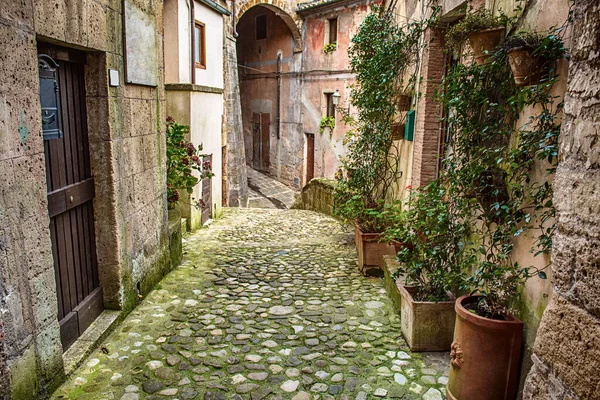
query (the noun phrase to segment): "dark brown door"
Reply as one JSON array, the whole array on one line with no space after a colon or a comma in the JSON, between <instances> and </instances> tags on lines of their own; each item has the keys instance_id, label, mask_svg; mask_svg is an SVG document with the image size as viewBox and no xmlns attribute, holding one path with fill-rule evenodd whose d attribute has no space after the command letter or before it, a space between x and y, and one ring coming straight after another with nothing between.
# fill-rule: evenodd
<instances>
[{"instance_id":1,"label":"dark brown door","mask_svg":"<svg viewBox=\"0 0 600 400\"><path fill-rule=\"evenodd\" d=\"M307 170L306 175L306 184L314 178L314 163L315 143L315 139L314 134L307 133L307 149L306 166Z\"/></svg>"},{"instance_id":2,"label":"dark brown door","mask_svg":"<svg viewBox=\"0 0 600 400\"><path fill-rule=\"evenodd\" d=\"M39 44L40 98L41 102L46 168L48 207L57 292L59 321L63 348L67 349L101 313L103 308L102 291L99 283L95 243L93 206L94 190L94 180L91 174L88 140L84 73L85 53Z\"/></svg>"},{"instance_id":3,"label":"dark brown door","mask_svg":"<svg viewBox=\"0 0 600 400\"><path fill-rule=\"evenodd\" d=\"M261 113L260 117L261 123L261 144L262 148L261 155L261 170L267 172L269 171L270 163L270 113Z\"/></svg>"},{"instance_id":4,"label":"dark brown door","mask_svg":"<svg viewBox=\"0 0 600 400\"><path fill-rule=\"evenodd\" d=\"M202 198L203 202L202 207L201 223L203 224L211 217L212 201L212 186L210 178L206 178L202 180ZM212 155L208 155L203 158L203 162L210 162L212 166Z\"/></svg>"},{"instance_id":5,"label":"dark brown door","mask_svg":"<svg viewBox=\"0 0 600 400\"><path fill-rule=\"evenodd\" d=\"M253 139L253 169L261 171L268 172L270 165L270 113L253 113L252 123Z\"/></svg>"}]
</instances>

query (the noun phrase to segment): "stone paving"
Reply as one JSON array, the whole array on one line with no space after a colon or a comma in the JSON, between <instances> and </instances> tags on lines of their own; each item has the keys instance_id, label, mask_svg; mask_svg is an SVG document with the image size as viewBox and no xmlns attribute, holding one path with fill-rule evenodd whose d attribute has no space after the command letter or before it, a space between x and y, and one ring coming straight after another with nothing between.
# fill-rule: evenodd
<instances>
[{"instance_id":1,"label":"stone paving","mask_svg":"<svg viewBox=\"0 0 600 400\"><path fill-rule=\"evenodd\" d=\"M282 183L264 174L247 166L248 183L249 189L249 207L254 208L270 208L289 209L293 203L298 193Z\"/></svg>"},{"instance_id":2,"label":"stone paving","mask_svg":"<svg viewBox=\"0 0 600 400\"><path fill-rule=\"evenodd\" d=\"M223 218L185 238L183 263L166 277L115 330L104 342L108 355L97 349L55 394L53 398L134 400L139 399L273 399L309 400L314 399L444 399L448 353L411 354L401 336L399 319L386 295L381 278L364 278L357 273L356 254L351 231L332 218L308 211L291 210L241 210L225 209Z\"/></svg>"}]
</instances>

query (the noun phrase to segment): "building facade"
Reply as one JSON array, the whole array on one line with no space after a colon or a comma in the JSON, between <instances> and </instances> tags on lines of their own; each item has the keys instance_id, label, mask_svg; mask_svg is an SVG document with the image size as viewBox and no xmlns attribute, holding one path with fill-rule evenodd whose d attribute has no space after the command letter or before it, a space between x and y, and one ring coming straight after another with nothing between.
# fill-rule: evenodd
<instances>
[{"instance_id":1,"label":"building facade","mask_svg":"<svg viewBox=\"0 0 600 400\"><path fill-rule=\"evenodd\" d=\"M190 126L189 140L196 145L201 145L203 153L208 155L202 162L211 162L214 179L206 179L194 188L194 192L190 195L184 194L179 207L183 218L187 218L189 228L195 230L212 216L216 217L220 214L223 201L222 179L224 162L223 156L227 151L227 136L223 127L224 105L224 58L225 22L231 13L222 6L209 0L192 2L181 0L167 0L164 5L165 53L165 81L167 114L175 118L176 122Z\"/></svg>"}]
</instances>

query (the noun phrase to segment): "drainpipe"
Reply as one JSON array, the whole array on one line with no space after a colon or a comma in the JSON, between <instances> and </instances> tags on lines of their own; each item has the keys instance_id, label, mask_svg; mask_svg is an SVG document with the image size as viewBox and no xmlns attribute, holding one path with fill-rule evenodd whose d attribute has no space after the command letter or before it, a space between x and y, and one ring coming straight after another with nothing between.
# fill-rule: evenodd
<instances>
[{"instance_id":1,"label":"drainpipe","mask_svg":"<svg viewBox=\"0 0 600 400\"><path fill-rule=\"evenodd\" d=\"M281 112L281 80L282 58L282 53L279 53L277 57L277 124L276 129L277 135L277 139L280 139Z\"/></svg>"},{"instance_id":2,"label":"drainpipe","mask_svg":"<svg viewBox=\"0 0 600 400\"><path fill-rule=\"evenodd\" d=\"M191 83L194 84L196 83L195 70L195 62L194 58L195 48L195 17L194 4L195 0L189 0L190 7L189 5L190 13L190 30L191 52L190 51L191 58L190 66L191 70Z\"/></svg>"},{"instance_id":3,"label":"drainpipe","mask_svg":"<svg viewBox=\"0 0 600 400\"><path fill-rule=\"evenodd\" d=\"M238 34L236 24L236 0L232 0L232 25L234 39L238 37Z\"/></svg>"}]
</instances>

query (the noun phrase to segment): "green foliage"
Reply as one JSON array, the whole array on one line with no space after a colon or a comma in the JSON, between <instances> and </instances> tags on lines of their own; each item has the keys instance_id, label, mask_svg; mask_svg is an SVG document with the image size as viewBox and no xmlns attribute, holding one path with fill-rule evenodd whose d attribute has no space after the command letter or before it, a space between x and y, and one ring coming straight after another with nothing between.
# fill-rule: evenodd
<instances>
[{"instance_id":1,"label":"green foliage","mask_svg":"<svg viewBox=\"0 0 600 400\"><path fill-rule=\"evenodd\" d=\"M325 54L327 54L331 53L336 50L337 46L337 43L335 42L331 43L329 43L324 45L323 50Z\"/></svg>"},{"instance_id":2,"label":"green foliage","mask_svg":"<svg viewBox=\"0 0 600 400\"><path fill-rule=\"evenodd\" d=\"M468 221L460 212L460 202L452 201L447 196L447 189L441 180L436 180L423 188L412 190L404 207L397 205L398 209L390 213L389 220L394 221L385 231L384 239L400 241L405 247L396 255L401 264L398 273L404 276L406 285L415 286L417 292L412 295L418 301L444 301L458 296L468 289L467 275L476 261L476 251L468 240L471 229Z\"/></svg>"},{"instance_id":3,"label":"green foliage","mask_svg":"<svg viewBox=\"0 0 600 400\"><path fill-rule=\"evenodd\" d=\"M184 190L191 195L194 187L200 180L214 176L210 162L201 160L206 155L201 153L202 149L201 144L196 148L193 144L185 139L190 127L176 123L172 117L167 117L166 142L167 170L167 198L169 209L175 208L180 200L179 190ZM194 170L199 172L199 178L193 175ZM201 199L196 206L200 207Z\"/></svg>"},{"instance_id":4,"label":"green foliage","mask_svg":"<svg viewBox=\"0 0 600 400\"><path fill-rule=\"evenodd\" d=\"M568 53L561 38L557 34L544 35L535 32L521 31L508 37L503 44L502 47L504 51L508 51L512 49L522 47L530 49L534 55L538 55L547 60L557 60L567 56L568 59Z\"/></svg>"},{"instance_id":5,"label":"green foliage","mask_svg":"<svg viewBox=\"0 0 600 400\"><path fill-rule=\"evenodd\" d=\"M335 127L335 117L331 116L329 117L323 117L320 122L319 133L323 133L325 128L329 128L331 133Z\"/></svg>"},{"instance_id":6,"label":"green foliage","mask_svg":"<svg viewBox=\"0 0 600 400\"><path fill-rule=\"evenodd\" d=\"M539 235L531 251L537 255L550 251L552 245L551 236L556 227L554 207L552 203L552 176L556 167L562 105L549 93L557 78L552 73L539 85L522 88L516 88L511 75L505 48L500 48L494 55L491 62L481 66L475 64L454 66L444 80L445 91L438 94L439 99L450 111L446 120L452 138L443 161L447 194L462 217L467 219L474 230L472 237L478 237L475 247L479 254L475 269L469 279L471 288L482 295L476 311L485 317L500 318L510 312L512 303L518 294L518 288L531 276L545 277L543 271L520 265L512 260L513 239L535 228ZM523 126L516 127L517 120L525 107L539 111ZM531 180L534 168L541 161L546 171L541 179ZM542 57L554 57L556 46L536 49Z\"/></svg>"},{"instance_id":7,"label":"green foliage","mask_svg":"<svg viewBox=\"0 0 600 400\"><path fill-rule=\"evenodd\" d=\"M392 125L398 122L399 115L398 110L397 94L412 92L416 80L414 67L423 45L421 38L424 30L431 20L412 22L404 26L396 25L394 14L375 6L372 12L365 18L358 32L353 38L349 52L351 68L356 75L356 85L352 88L351 101L357 111L357 115L343 120L353 124L353 128L348 131L345 141L348 150L346 158L342 159L343 168L347 171L348 177L341 179L337 187L334 212L343 219L355 221L364 232L373 232L374 227L382 228L380 215L383 211L388 191L401 175L399 167L399 152L393 148Z\"/></svg>"},{"instance_id":8,"label":"green foliage","mask_svg":"<svg viewBox=\"0 0 600 400\"><path fill-rule=\"evenodd\" d=\"M496 17L487 9L481 9L467 13L465 17L458 23L448 29L445 37L447 49L452 50L459 51L470 34L487 29L504 27L511 21L504 15Z\"/></svg>"}]
</instances>

